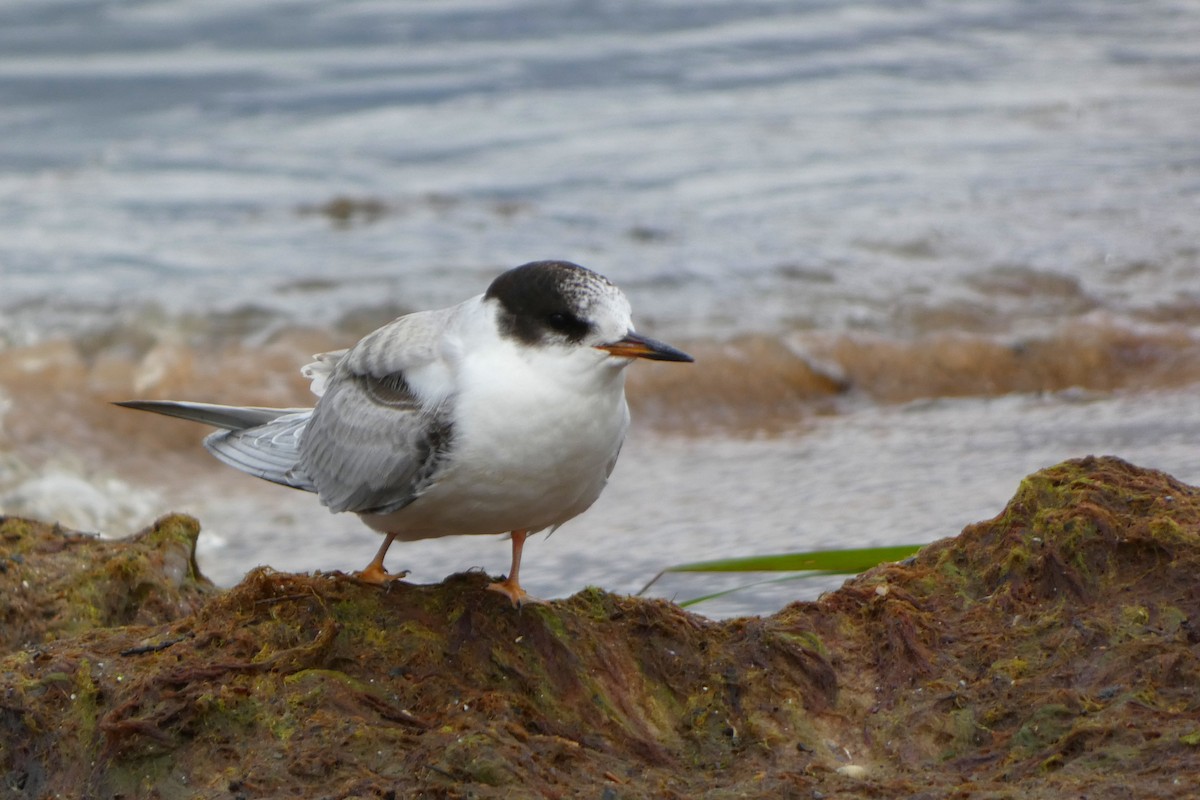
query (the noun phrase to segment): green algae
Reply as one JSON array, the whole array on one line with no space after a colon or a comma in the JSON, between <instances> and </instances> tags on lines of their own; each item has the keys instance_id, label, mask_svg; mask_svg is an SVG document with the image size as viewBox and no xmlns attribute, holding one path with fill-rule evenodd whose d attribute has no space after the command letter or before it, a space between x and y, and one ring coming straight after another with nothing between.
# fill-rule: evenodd
<instances>
[{"instance_id":1,"label":"green algae","mask_svg":"<svg viewBox=\"0 0 1200 800\"><path fill-rule=\"evenodd\" d=\"M1154 624L1157 624L1164 634L1175 635L1185 632L1184 628L1188 623L1190 618L1185 612L1176 606L1165 603L1156 605L1154 612Z\"/></svg>"},{"instance_id":2,"label":"green algae","mask_svg":"<svg viewBox=\"0 0 1200 800\"><path fill-rule=\"evenodd\" d=\"M1030 669L1030 663L1028 659L1019 657L1013 657L999 660L992 663L990 671L994 674L999 674L1007 676L1011 680L1016 680L1026 675Z\"/></svg>"},{"instance_id":3,"label":"green algae","mask_svg":"<svg viewBox=\"0 0 1200 800\"><path fill-rule=\"evenodd\" d=\"M519 776L508 762L496 754L493 736L486 733L458 736L445 748L439 767L459 780L477 783L495 787L513 784L519 782Z\"/></svg>"},{"instance_id":4,"label":"green algae","mask_svg":"<svg viewBox=\"0 0 1200 800\"><path fill-rule=\"evenodd\" d=\"M811 631L790 632L784 631L778 631L773 634L781 638L780 639L797 647L817 653L823 657L829 654L819 635Z\"/></svg>"},{"instance_id":5,"label":"green algae","mask_svg":"<svg viewBox=\"0 0 1200 800\"><path fill-rule=\"evenodd\" d=\"M200 574L195 562L195 545L200 529L194 518L169 514L141 533L127 540L107 540L28 520L0 517L0 642L0 653L94 630L129 624L155 624L176 619L195 609L218 590Z\"/></svg>"},{"instance_id":6,"label":"green algae","mask_svg":"<svg viewBox=\"0 0 1200 800\"><path fill-rule=\"evenodd\" d=\"M1027 721L1013 734L1012 756L1019 759L1039 753L1052 743L1062 738L1070 729L1076 717L1076 711L1060 703L1052 703L1034 709Z\"/></svg>"}]
</instances>

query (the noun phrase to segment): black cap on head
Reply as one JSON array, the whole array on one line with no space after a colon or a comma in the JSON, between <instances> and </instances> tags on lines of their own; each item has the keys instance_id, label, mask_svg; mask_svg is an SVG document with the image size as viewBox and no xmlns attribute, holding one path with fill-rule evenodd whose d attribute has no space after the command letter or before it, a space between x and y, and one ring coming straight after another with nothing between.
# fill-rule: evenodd
<instances>
[{"instance_id":1,"label":"black cap on head","mask_svg":"<svg viewBox=\"0 0 1200 800\"><path fill-rule=\"evenodd\" d=\"M500 324L502 333L528 344L558 341L581 342L591 328L591 323L583 315L591 298L596 294L599 287L612 286L606 277L567 261L536 261L508 270L493 281L485 294L485 299L495 299L501 306Z\"/></svg>"}]
</instances>

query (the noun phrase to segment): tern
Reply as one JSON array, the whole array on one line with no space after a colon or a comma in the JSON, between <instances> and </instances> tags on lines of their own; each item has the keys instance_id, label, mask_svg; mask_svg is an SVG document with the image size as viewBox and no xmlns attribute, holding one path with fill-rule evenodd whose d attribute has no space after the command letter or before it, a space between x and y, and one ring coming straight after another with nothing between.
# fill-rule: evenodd
<instances>
[{"instance_id":1,"label":"tern","mask_svg":"<svg viewBox=\"0 0 1200 800\"><path fill-rule=\"evenodd\" d=\"M266 408L177 401L134 400L116 405L200 422L219 428L202 442L215 457L249 475L314 493L331 512L353 512L385 539L359 578L380 585L403 576L384 569L384 559L392 542L447 536L511 534L512 561L507 577L488 586L518 606L529 598L518 580L523 547L529 534L556 528L588 509L601 494L615 464L631 420L625 396L625 370L635 359L692 362L688 354L635 332L628 299L611 281L597 273L565 261L537 261L505 271L483 293L449 308L407 314L370 333L349 349L316 355L302 370L318 400L313 408Z\"/></svg>"}]
</instances>

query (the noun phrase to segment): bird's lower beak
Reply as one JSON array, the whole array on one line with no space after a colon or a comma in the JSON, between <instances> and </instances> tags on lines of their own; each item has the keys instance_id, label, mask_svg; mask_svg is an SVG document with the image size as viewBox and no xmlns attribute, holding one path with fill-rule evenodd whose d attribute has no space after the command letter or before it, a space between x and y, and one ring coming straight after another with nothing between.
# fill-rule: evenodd
<instances>
[{"instance_id":1,"label":"bird's lower beak","mask_svg":"<svg viewBox=\"0 0 1200 800\"><path fill-rule=\"evenodd\" d=\"M630 358L642 358L663 361L688 362L695 361L691 356L667 344L637 334L631 331L623 338L613 343L597 346L597 348L606 351L615 356Z\"/></svg>"}]
</instances>

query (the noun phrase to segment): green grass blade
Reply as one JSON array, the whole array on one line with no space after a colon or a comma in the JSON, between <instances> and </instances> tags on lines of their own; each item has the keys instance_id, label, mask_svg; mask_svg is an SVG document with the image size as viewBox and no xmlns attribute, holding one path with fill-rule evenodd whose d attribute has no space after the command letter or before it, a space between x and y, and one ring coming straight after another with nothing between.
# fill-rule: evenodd
<instances>
[{"instance_id":1,"label":"green grass blade","mask_svg":"<svg viewBox=\"0 0 1200 800\"><path fill-rule=\"evenodd\" d=\"M882 563L902 560L916 553L923 545L899 545L895 546L817 551L798 553L743 557L681 564L666 568L647 583L637 594L642 595L665 573L698 572L771 572L775 571L796 572L819 572L827 574L857 574Z\"/></svg>"},{"instance_id":2,"label":"green grass blade","mask_svg":"<svg viewBox=\"0 0 1200 800\"><path fill-rule=\"evenodd\" d=\"M901 560L917 552L924 545L901 545L883 547L820 551L774 555L742 557L690 563L669 567L663 572L753 572L822 570L842 574L853 574L864 571L878 564Z\"/></svg>"}]
</instances>

